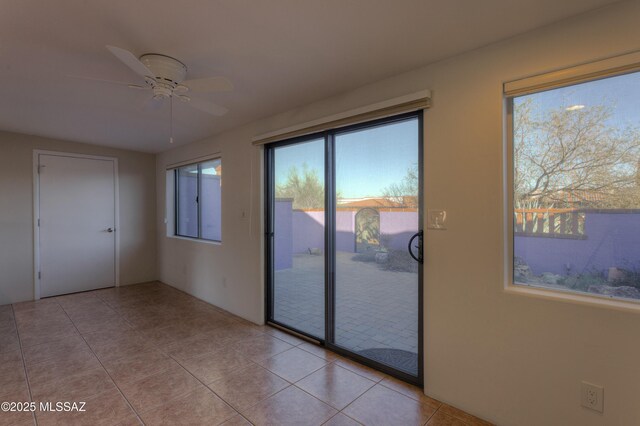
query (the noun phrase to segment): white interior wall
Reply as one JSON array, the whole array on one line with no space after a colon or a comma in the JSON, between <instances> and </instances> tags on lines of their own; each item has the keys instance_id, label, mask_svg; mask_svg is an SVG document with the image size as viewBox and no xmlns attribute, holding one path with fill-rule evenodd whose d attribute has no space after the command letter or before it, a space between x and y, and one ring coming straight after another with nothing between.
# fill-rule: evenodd
<instances>
[{"instance_id":1,"label":"white interior wall","mask_svg":"<svg viewBox=\"0 0 640 426\"><path fill-rule=\"evenodd\" d=\"M640 330L640 316L634 313L504 293L505 266L503 196L503 115L502 82L640 48L640 1L631 1L605 8L478 50L261 121L224 134L163 153L157 157L158 220L158 268L160 279L253 321L261 322L263 318L260 152L249 144L252 136L427 88L433 90L433 107L425 113L425 207L447 209L448 230L426 233L425 296L425 393L501 425L640 425L640 409L635 400L640 391ZM223 242L219 246L168 238L161 220L164 216L165 167L169 164L220 151L223 156ZM586 380L605 386L605 413L601 415L580 407L580 380ZM240 218L243 210L251 211L250 218Z\"/></svg>"},{"instance_id":2,"label":"white interior wall","mask_svg":"<svg viewBox=\"0 0 640 426\"><path fill-rule=\"evenodd\" d=\"M156 280L155 201L155 155L95 146L14 133L0 132L0 305L30 300L34 298L33 261L33 149L117 157L119 164L120 214L120 285Z\"/></svg>"}]
</instances>

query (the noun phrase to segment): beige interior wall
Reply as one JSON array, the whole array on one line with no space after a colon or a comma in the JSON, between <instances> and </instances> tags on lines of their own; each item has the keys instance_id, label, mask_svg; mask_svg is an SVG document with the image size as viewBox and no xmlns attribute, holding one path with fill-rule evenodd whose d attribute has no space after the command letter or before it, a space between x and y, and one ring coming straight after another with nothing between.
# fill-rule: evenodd
<instances>
[{"instance_id":1,"label":"beige interior wall","mask_svg":"<svg viewBox=\"0 0 640 426\"><path fill-rule=\"evenodd\" d=\"M34 299L33 262L33 149L46 150L116 157L119 163L120 213L120 285L154 280L156 276L155 205L155 155L107 148L0 131L0 305Z\"/></svg>"},{"instance_id":2,"label":"beige interior wall","mask_svg":"<svg viewBox=\"0 0 640 426\"><path fill-rule=\"evenodd\" d=\"M167 283L256 323L260 323L263 318L263 292L261 284L261 194L260 186L261 151L242 141L248 141L253 134L249 126L235 132L184 146L158 155L157 160L158 252L158 273L161 280ZM166 169L173 164L213 154L220 154L222 161L222 243L196 241L188 239L167 237L166 214Z\"/></svg>"},{"instance_id":3,"label":"beige interior wall","mask_svg":"<svg viewBox=\"0 0 640 426\"><path fill-rule=\"evenodd\" d=\"M447 209L448 230L426 232L425 296L425 393L502 425L640 425L640 410L636 399L640 392L640 316L635 313L504 293L505 267L503 196L503 82L640 48L640 2L619 3L524 35L267 119L228 133L164 153L157 158L158 218L158 271L162 280L255 322L263 320L262 257L260 220L260 153L249 144L252 136L427 88L433 90L433 107L425 113L425 207ZM164 171L167 164L220 151L223 157L223 243L217 246L165 237L162 221L164 214ZM585 380L605 386L605 413L601 415L580 407L580 381ZM241 218L241 210L252 212L248 219Z\"/></svg>"}]
</instances>

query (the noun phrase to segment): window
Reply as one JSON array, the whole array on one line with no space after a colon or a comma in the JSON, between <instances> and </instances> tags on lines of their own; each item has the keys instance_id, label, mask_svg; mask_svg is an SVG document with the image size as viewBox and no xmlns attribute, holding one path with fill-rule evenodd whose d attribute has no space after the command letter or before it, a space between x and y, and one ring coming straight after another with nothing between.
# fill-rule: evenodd
<instances>
[{"instance_id":1,"label":"window","mask_svg":"<svg viewBox=\"0 0 640 426\"><path fill-rule=\"evenodd\" d=\"M221 159L215 159L187 165L175 169L175 235L185 237L216 241L221 241Z\"/></svg>"},{"instance_id":2,"label":"window","mask_svg":"<svg viewBox=\"0 0 640 426\"><path fill-rule=\"evenodd\" d=\"M510 144L512 160L513 280L514 284L614 298L640 300L640 71L624 74L606 76L562 87L546 86L544 91L524 91L508 98L511 117Z\"/></svg>"}]
</instances>

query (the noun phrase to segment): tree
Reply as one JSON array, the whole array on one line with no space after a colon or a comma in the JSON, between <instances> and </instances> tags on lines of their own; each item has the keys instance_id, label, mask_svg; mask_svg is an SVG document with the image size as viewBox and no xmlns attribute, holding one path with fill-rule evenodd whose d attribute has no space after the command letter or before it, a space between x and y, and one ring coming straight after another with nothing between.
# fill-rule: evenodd
<instances>
[{"instance_id":1,"label":"tree","mask_svg":"<svg viewBox=\"0 0 640 426\"><path fill-rule=\"evenodd\" d=\"M419 177L418 164L416 163L409 168L407 170L406 174L400 182L389 185L383 191L383 197L386 199L404 207L411 207L416 208L417 206L419 191Z\"/></svg>"},{"instance_id":2,"label":"tree","mask_svg":"<svg viewBox=\"0 0 640 426\"><path fill-rule=\"evenodd\" d=\"M302 175L296 166L291 166L288 173L287 180L281 185L277 185L275 190L277 198L293 198L293 209L323 209L325 201L324 184L320 180L318 171L309 169L308 165L305 162L302 167Z\"/></svg>"},{"instance_id":3,"label":"tree","mask_svg":"<svg viewBox=\"0 0 640 426\"><path fill-rule=\"evenodd\" d=\"M637 128L616 126L611 119L613 107L604 105L587 106L580 109L557 109L538 112L532 99L516 104L514 114L514 185L516 206L521 207L538 204L542 207L567 207L576 203L582 206L606 208L625 208L640 207L640 187L638 183L638 160L640 156L640 133Z\"/></svg>"}]
</instances>

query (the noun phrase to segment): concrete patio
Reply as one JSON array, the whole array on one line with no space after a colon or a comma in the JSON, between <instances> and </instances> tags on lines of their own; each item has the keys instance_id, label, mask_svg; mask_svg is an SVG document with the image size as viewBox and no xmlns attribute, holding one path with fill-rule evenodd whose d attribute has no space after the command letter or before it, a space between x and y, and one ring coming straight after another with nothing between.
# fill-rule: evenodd
<instances>
[{"instance_id":1,"label":"concrete patio","mask_svg":"<svg viewBox=\"0 0 640 426\"><path fill-rule=\"evenodd\" d=\"M408 352L417 358L418 344L418 278L416 273L387 271L381 269L377 264L351 260L355 253L336 252L336 344L357 353L373 349L395 349ZM293 257L293 268L277 271L275 275L275 304L274 317L278 321L319 337L324 337L324 257L320 255L296 254Z\"/></svg>"}]
</instances>

